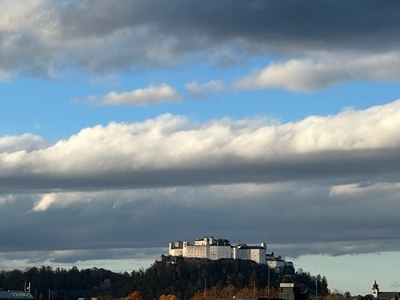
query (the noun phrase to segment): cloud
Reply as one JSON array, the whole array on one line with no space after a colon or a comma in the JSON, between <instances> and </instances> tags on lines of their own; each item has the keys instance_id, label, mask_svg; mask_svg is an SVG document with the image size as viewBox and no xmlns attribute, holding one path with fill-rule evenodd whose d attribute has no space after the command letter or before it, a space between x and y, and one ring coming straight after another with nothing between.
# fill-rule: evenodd
<instances>
[{"instance_id":1,"label":"cloud","mask_svg":"<svg viewBox=\"0 0 400 300\"><path fill-rule=\"evenodd\" d=\"M276 194L283 188L288 188L288 184L263 185L251 184L223 185L211 185L204 187L194 189L190 187L177 187L146 189L138 189L116 190L88 192L58 192L40 195L34 204L33 211L38 212L61 209L79 203L85 203L87 204L99 202L106 202L110 199L119 199L113 202L113 209L117 209L135 202L139 202L144 200L156 203L162 203L175 206L178 205L189 208L204 208L216 205L215 201L217 196L219 206L240 201L242 196L246 196L249 199L263 195ZM204 200L198 201L201 196Z\"/></svg>"},{"instance_id":2,"label":"cloud","mask_svg":"<svg viewBox=\"0 0 400 300\"><path fill-rule=\"evenodd\" d=\"M142 89L136 89L132 91L119 93L113 91L106 95L98 97L96 96L91 96L87 98L87 102L93 103L97 105L145 105L158 103L173 102L180 100L181 97L177 91L171 87L165 84L161 84L160 86L150 86L146 88Z\"/></svg>"},{"instance_id":3,"label":"cloud","mask_svg":"<svg viewBox=\"0 0 400 300\"><path fill-rule=\"evenodd\" d=\"M161 248L122 249L101 249L79 250L65 250L43 251L31 251L1 252L0 267L3 270L13 270L17 269L22 270L35 267L38 268L38 265L45 266L50 265L54 268L62 268L69 269L74 265L78 265L82 268L104 267L115 272L132 271L132 269L138 269L144 265L146 267L151 264L160 257L160 253L165 252L165 247Z\"/></svg>"},{"instance_id":4,"label":"cloud","mask_svg":"<svg viewBox=\"0 0 400 300\"><path fill-rule=\"evenodd\" d=\"M194 98L204 98L207 93L213 93L222 92L224 89L224 85L222 81L217 80L213 80L202 84L197 83L196 81L192 81L185 84L185 88L189 93L189 97Z\"/></svg>"},{"instance_id":5,"label":"cloud","mask_svg":"<svg viewBox=\"0 0 400 300\"><path fill-rule=\"evenodd\" d=\"M285 2L237 1L232 2L222 1L193 1L173 0L167 3L160 3L154 0L144 1L117 0L112 3L102 0L93 2L84 0L64 2L53 0L35 0L28 3L22 0L2 0L1 4L0 31L0 68L4 74L16 74L26 76L54 78L65 70L75 69L96 73L111 73L161 67L184 62L192 54L200 54L207 60L214 57L217 64L227 65L239 60L247 53L278 56L287 55L302 57L308 54L334 51L360 53L386 53L398 50L400 39L397 34L400 28L396 18L400 8L395 2L383 6L370 1L358 0L346 5L346 11L326 0L299 5L296 1Z\"/></svg>"},{"instance_id":6,"label":"cloud","mask_svg":"<svg viewBox=\"0 0 400 300\"><path fill-rule=\"evenodd\" d=\"M43 138L29 133L27 133L20 136L8 136L0 137L0 153L10 153L14 152L23 151L32 152L32 151L47 147L47 144Z\"/></svg>"},{"instance_id":7,"label":"cloud","mask_svg":"<svg viewBox=\"0 0 400 300\"><path fill-rule=\"evenodd\" d=\"M396 66L400 64L400 53L390 53L390 54L370 56L352 59L348 57L342 58L341 57L326 59L320 62L312 62L304 60L291 60L280 64L272 63L262 70L238 80L234 83L234 87L241 89L255 89L284 88L292 91L313 92L326 89L345 81L358 80L375 80L379 81L400 79L400 71Z\"/></svg>"},{"instance_id":8,"label":"cloud","mask_svg":"<svg viewBox=\"0 0 400 300\"><path fill-rule=\"evenodd\" d=\"M8 80L12 78L12 76L11 72L4 71L0 69L0 82L8 81Z\"/></svg>"},{"instance_id":9,"label":"cloud","mask_svg":"<svg viewBox=\"0 0 400 300\"><path fill-rule=\"evenodd\" d=\"M0 206L11 203L15 200L14 199L13 195L1 195L0 198Z\"/></svg>"},{"instance_id":10,"label":"cloud","mask_svg":"<svg viewBox=\"0 0 400 300\"><path fill-rule=\"evenodd\" d=\"M13 204L0 209L2 241L0 252L37 251L28 257L30 262L74 263L79 261L104 259L156 257L166 253L167 243L178 239L191 241L200 236L209 235L226 238L235 243L238 239L249 244L257 244L267 238L269 250L280 255L294 257L309 254L322 254L337 255L400 250L400 241L398 219L398 195L388 193L380 194L378 203L376 195L370 195L368 190L349 201L345 196L340 201L330 196L331 181L323 179L318 180L264 184L240 184L148 189L121 190L101 192L88 192L74 193L63 192L47 209L39 211L29 211L35 200L35 196L17 196ZM13 253L2 257L17 260L24 254ZM68 203L62 202L72 196L76 201ZM135 231L135 239L125 238ZM266 232L264 228L275 228Z\"/></svg>"},{"instance_id":11,"label":"cloud","mask_svg":"<svg viewBox=\"0 0 400 300\"><path fill-rule=\"evenodd\" d=\"M201 124L183 116L165 115L139 123L113 123L86 128L65 140L58 141L52 145L32 151L7 152L0 154L0 192L7 193L13 191L67 189L75 190L121 188L136 188L257 182L274 182L323 177L347 177L377 174L381 176L398 176L395 162L399 157L400 138L397 129L400 125L400 100L385 105L372 107L365 110L346 110L336 115L308 117L295 123L273 124L257 119L232 120L227 118Z\"/></svg>"}]
</instances>

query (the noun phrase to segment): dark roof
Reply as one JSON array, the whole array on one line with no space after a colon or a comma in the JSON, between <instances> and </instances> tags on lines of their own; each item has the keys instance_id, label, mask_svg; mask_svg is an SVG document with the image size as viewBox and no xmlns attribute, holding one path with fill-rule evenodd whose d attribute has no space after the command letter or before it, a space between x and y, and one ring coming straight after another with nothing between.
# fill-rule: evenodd
<instances>
[{"instance_id":1,"label":"dark roof","mask_svg":"<svg viewBox=\"0 0 400 300\"><path fill-rule=\"evenodd\" d=\"M293 283L294 283L302 289L300 290L304 291L306 288L310 299L320 298L324 298L323 297L319 292L317 293L316 294L315 287L316 286L309 286L305 284L301 281L299 280L298 276L295 276L289 275Z\"/></svg>"},{"instance_id":2,"label":"dark roof","mask_svg":"<svg viewBox=\"0 0 400 300\"><path fill-rule=\"evenodd\" d=\"M378 298L383 299L387 299L400 298L400 293L398 292L379 292L378 297Z\"/></svg>"},{"instance_id":3,"label":"dark roof","mask_svg":"<svg viewBox=\"0 0 400 300\"><path fill-rule=\"evenodd\" d=\"M282 280L281 283L295 283L295 282L292 277L291 275L285 275Z\"/></svg>"},{"instance_id":4,"label":"dark roof","mask_svg":"<svg viewBox=\"0 0 400 300\"><path fill-rule=\"evenodd\" d=\"M258 246L253 246L243 245L245 246L240 246L237 248L242 249L265 249L264 247Z\"/></svg>"},{"instance_id":5,"label":"dark roof","mask_svg":"<svg viewBox=\"0 0 400 300\"><path fill-rule=\"evenodd\" d=\"M0 299L34 299L34 298L30 292L26 291L19 291L12 290L8 291L0 291Z\"/></svg>"}]
</instances>

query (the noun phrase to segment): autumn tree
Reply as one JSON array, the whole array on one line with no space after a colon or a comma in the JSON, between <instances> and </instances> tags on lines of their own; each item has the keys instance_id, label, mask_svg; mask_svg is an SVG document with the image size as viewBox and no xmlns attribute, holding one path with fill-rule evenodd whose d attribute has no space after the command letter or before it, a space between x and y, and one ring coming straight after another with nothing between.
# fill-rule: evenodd
<instances>
[{"instance_id":1,"label":"autumn tree","mask_svg":"<svg viewBox=\"0 0 400 300\"><path fill-rule=\"evenodd\" d=\"M223 287L220 291L220 298L233 298L234 295L235 297L236 292L236 288L231 284L229 282L229 284Z\"/></svg>"},{"instance_id":2,"label":"autumn tree","mask_svg":"<svg viewBox=\"0 0 400 300\"><path fill-rule=\"evenodd\" d=\"M146 298L142 293L138 291L134 291L134 292L128 295L127 297L123 298L123 300L146 300Z\"/></svg>"},{"instance_id":3,"label":"autumn tree","mask_svg":"<svg viewBox=\"0 0 400 300\"><path fill-rule=\"evenodd\" d=\"M165 295L164 294L160 296L159 299L160 300L178 300L178 298L174 295L171 294Z\"/></svg>"}]
</instances>

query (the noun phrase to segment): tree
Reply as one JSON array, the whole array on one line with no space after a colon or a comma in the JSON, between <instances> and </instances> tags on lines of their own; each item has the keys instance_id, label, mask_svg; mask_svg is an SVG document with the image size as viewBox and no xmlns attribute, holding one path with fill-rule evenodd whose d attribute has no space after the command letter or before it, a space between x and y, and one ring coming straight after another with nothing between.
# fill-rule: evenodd
<instances>
[{"instance_id":1,"label":"tree","mask_svg":"<svg viewBox=\"0 0 400 300\"><path fill-rule=\"evenodd\" d=\"M160 300L178 300L178 298L174 295L169 294L165 296L164 294L160 296L159 299Z\"/></svg>"},{"instance_id":2,"label":"tree","mask_svg":"<svg viewBox=\"0 0 400 300\"><path fill-rule=\"evenodd\" d=\"M127 297L123 298L123 300L146 300L146 298L142 293L138 291L134 291L134 292L128 295Z\"/></svg>"}]
</instances>

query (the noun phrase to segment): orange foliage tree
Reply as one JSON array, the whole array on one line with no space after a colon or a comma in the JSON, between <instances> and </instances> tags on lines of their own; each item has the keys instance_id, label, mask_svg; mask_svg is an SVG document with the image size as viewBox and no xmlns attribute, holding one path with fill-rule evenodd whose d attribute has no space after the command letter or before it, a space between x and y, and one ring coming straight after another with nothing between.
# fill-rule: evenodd
<instances>
[{"instance_id":1,"label":"orange foliage tree","mask_svg":"<svg viewBox=\"0 0 400 300\"><path fill-rule=\"evenodd\" d=\"M169 294L167 295L161 295L159 298L159 300L178 300L178 298L174 295Z\"/></svg>"},{"instance_id":2,"label":"orange foliage tree","mask_svg":"<svg viewBox=\"0 0 400 300\"><path fill-rule=\"evenodd\" d=\"M128 295L127 297L123 298L123 300L146 300L146 298L142 293L138 291L134 291L134 292Z\"/></svg>"},{"instance_id":3,"label":"orange foliage tree","mask_svg":"<svg viewBox=\"0 0 400 300\"><path fill-rule=\"evenodd\" d=\"M270 298L279 298L279 292L273 289L268 289L268 287L262 288L254 288L246 287L240 290L235 294L236 298L247 298L268 297L268 293Z\"/></svg>"},{"instance_id":4,"label":"orange foliage tree","mask_svg":"<svg viewBox=\"0 0 400 300\"><path fill-rule=\"evenodd\" d=\"M230 284L224 287L216 286L206 290L206 292L203 290L199 290L190 300L212 300L218 298L241 298L268 297L268 293L271 298L279 298L279 294L278 290L270 289L267 287L263 288L249 287L245 287L240 290L236 290L233 285Z\"/></svg>"}]
</instances>

